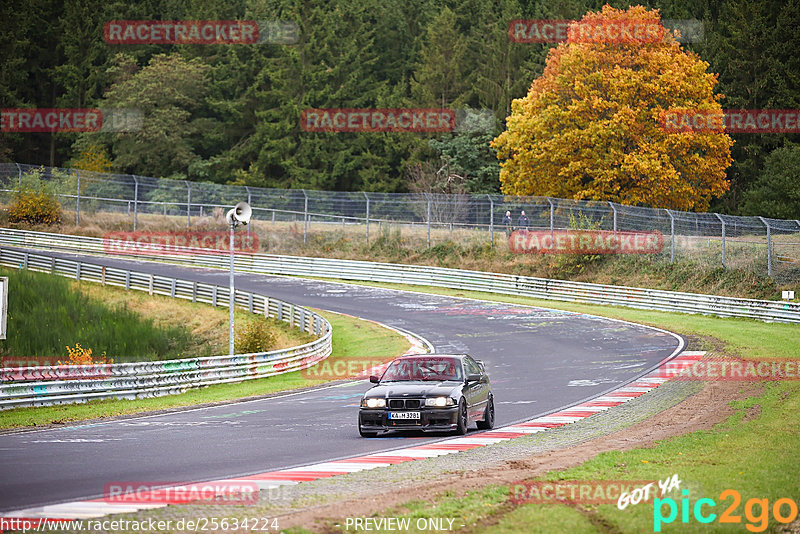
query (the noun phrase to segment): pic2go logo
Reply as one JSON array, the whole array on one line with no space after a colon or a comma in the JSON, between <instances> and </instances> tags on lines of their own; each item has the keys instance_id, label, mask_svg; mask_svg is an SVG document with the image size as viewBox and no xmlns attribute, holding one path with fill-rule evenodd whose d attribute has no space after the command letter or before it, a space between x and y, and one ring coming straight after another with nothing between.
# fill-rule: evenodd
<instances>
[{"instance_id":1,"label":"pic2go logo","mask_svg":"<svg viewBox=\"0 0 800 534\"><path fill-rule=\"evenodd\" d=\"M775 520L784 524L790 523L796 519L798 514L797 504L791 498L781 498L776 500L770 509L769 498L751 498L744 504L744 513L748 522L745 526L749 532L762 532L767 529L769 522L770 510ZM691 510L696 521L705 524L711 523L717 519L717 515L709 510L714 508L718 505L713 499L703 498L697 500L692 507L689 502L689 490L685 489L681 491L683 496L680 503L681 523L689 523ZM654 498L653 527L655 532L661 532L662 524L669 524L676 521L679 509L678 505L673 498ZM735 513L742 500L740 493L736 490L727 489L720 493L719 500L724 501L731 497L732 502L719 517L718 523L740 524L743 518ZM668 511L664 517L665 506Z\"/></svg>"}]
</instances>

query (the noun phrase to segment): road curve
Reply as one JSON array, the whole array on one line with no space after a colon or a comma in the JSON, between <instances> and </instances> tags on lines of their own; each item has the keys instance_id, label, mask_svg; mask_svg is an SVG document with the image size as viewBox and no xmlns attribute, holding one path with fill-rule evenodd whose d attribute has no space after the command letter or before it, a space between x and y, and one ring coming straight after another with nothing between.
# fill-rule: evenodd
<instances>
[{"instance_id":1,"label":"road curve","mask_svg":"<svg viewBox=\"0 0 800 534\"><path fill-rule=\"evenodd\" d=\"M101 496L106 484L123 481L187 482L238 476L359 455L442 439L442 435L361 439L356 428L357 400L370 384L362 381L227 405L37 431L25 431L0 435L0 512ZM562 311L301 279L237 273L236 288L256 291L301 305L350 314L414 332L430 341L438 352L466 352L485 361L493 382L499 426L539 416L603 393L635 379L677 351L683 341L674 334L636 324ZM144 272L223 285L228 284L225 271L187 268L164 264L34 251L109 266L122 266Z\"/></svg>"}]
</instances>

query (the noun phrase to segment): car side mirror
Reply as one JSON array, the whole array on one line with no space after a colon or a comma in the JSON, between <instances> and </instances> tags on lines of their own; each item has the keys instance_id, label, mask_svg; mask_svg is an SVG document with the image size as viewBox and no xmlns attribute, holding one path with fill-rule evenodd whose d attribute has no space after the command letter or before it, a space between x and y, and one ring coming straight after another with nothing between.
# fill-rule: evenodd
<instances>
[{"instance_id":1,"label":"car side mirror","mask_svg":"<svg viewBox=\"0 0 800 534\"><path fill-rule=\"evenodd\" d=\"M372 375L369 377L369 381L372 383L376 383L376 384L380 382L380 378L378 376Z\"/></svg>"},{"instance_id":2,"label":"car side mirror","mask_svg":"<svg viewBox=\"0 0 800 534\"><path fill-rule=\"evenodd\" d=\"M480 381L481 377L481 374L475 373L467 375L466 381L469 382L475 382Z\"/></svg>"}]
</instances>

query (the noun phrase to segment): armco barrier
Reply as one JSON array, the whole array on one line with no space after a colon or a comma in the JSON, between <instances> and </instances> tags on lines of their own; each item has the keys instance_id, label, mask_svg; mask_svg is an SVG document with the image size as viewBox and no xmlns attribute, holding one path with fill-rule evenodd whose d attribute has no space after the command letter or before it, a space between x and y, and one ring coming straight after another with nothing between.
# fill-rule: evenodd
<instances>
[{"instance_id":1,"label":"armco barrier","mask_svg":"<svg viewBox=\"0 0 800 534\"><path fill-rule=\"evenodd\" d=\"M179 393L189 388L261 378L306 368L329 356L332 349L332 329L328 321L317 313L284 301L251 292L235 290L235 304L250 311L287 322L299 329L322 336L310 343L290 348L260 353L158 361L70 366L50 366L1 368L0 409L86 401L95 399L116 398L130 399ZM63 276L199 302L227 306L229 288L70 260L0 248L0 265L46 272Z\"/></svg>"},{"instance_id":2,"label":"armco barrier","mask_svg":"<svg viewBox=\"0 0 800 534\"><path fill-rule=\"evenodd\" d=\"M543 299L623 306L651 310L749 318L765 321L800 323L800 303L739 298L547 279L515 275L425 266L379 263L360 261L259 254L238 254L235 259L237 270L271 274L316 276L350 280L388 282L526 296ZM102 239L89 237L0 229L0 245L105 255ZM215 268L227 268L229 259L224 255L181 254L177 255L149 255L136 258Z\"/></svg>"}]
</instances>

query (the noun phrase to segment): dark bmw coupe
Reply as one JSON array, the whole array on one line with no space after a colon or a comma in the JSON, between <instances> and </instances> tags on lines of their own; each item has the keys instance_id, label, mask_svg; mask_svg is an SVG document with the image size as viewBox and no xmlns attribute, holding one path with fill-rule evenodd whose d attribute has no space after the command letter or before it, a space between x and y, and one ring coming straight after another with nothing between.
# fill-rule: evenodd
<instances>
[{"instance_id":1,"label":"dark bmw coupe","mask_svg":"<svg viewBox=\"0 0 800 534\"><path fill-rule=\"evenodd\" d=\"M370 381L376 384L362 396L359 414L359 433L365 437L375 437L378 433L392 430L439 431L454 431L462 435L466 433L469 425L474 421L479 429L491 429L494 425L494 405L490 382L482 363L465 354L455 355L428 354L403 356L390 363L381 377L371 376Z\"/></svg>"}]
</instances>

